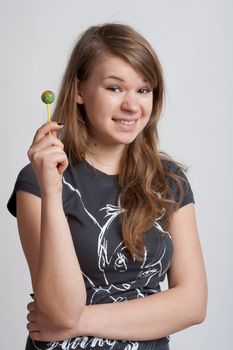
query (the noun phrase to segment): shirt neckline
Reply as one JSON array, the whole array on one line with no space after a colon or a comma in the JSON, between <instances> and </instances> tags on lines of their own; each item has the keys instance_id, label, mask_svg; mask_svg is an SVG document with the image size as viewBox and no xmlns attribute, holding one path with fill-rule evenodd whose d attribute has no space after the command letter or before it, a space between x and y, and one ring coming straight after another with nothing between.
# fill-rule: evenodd
<instances>
[{"instance_id":1,"label":"shirt neckline","mask_svg":"<svg viewBox=\"0 0 233 350\"><path fill-rule=\"evenodd\" d=\"M84 159L81 164L87 169L89 174L92 176L104 179L106 181L111 181L116 182L118 179L118 174L111 175L101 171L93 166Z\"/></svg>"}]
</instances>

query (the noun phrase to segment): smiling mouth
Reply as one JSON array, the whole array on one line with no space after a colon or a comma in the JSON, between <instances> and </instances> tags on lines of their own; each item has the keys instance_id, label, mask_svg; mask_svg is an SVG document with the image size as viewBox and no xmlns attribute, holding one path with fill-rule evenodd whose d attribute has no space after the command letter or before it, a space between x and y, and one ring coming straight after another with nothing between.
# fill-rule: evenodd
<instances>
[{"instance_id":1,"label":"smiling mouth","mask_svg":"<svg viewBox=\"0 0 233 350\"><path fill-rule=\"evenodd\" d=\"M114 119L113 117L113 121L114 121L121 124L131 126L129 125L133 125L135 124L137 120L133 120L121 119Z\"/></svg>"}]
</instances>

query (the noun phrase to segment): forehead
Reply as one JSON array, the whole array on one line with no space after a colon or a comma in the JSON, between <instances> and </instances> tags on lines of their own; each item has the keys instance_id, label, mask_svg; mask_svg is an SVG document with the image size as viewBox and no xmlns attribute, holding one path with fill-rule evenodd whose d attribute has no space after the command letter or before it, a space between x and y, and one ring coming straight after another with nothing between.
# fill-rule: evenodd
<instances>
[{"instance_id":1,"label":"forehead","mask_svg":"<svg viewBox=\"0 0 233 350\"><path fill-rule=\"evenodd\" d=\"M125 81L131 80L140 83L145 82L146 80L140 72L135 69L131 65L121 58L116 56L107 56L101 58L97 61L93 67L90 75L89 78L94 78L100 80L107 79L107 78L111 79L118 78Z\"/></svg>"}]
</instances>

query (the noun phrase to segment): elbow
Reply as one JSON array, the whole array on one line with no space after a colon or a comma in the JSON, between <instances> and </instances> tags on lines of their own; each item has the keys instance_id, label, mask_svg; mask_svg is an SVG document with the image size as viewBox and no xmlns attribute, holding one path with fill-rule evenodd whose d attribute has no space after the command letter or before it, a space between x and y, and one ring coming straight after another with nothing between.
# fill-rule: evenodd
<instances>
[{"instance_id":1,"label":"elbow","mask_svg":"<svg viewBox=\"0 0 233 350\"><path fill-rule=\"evenodd\" d=\"M85 308L86 304L86 295L80 293L80 297L76 300L71 301L70 298L56 298L52 295L48 293L46 294L43 289L42 291L38 288L35 293L35 299L36 307L41 314L45 316L49 323L59 328L64 329L72 329L76 327Z\"/></svg>"},{"instance_id":2,"label":"elbow","mask_svg":"<svg viewBox=\"0 0 233 350\"><path fill-rule=\"evenodd\" d=\"M202 306L197 309L199 310L196 310L194 320L194 324L199 324L204 322L205 321L207 308L206 305L202 305Z\"/></svg>"},{"instance_id":3,"label":"elbow","mask_svg":"<svg viewBox=\"0 0 233 350\"><path fill-rule=\"evenodd\" d=\"M196 303L194 303L191 315L191 321L192 325L195 325L203 323L205 321L207 309L207 301L205 297L204 300L202 300L195 304Z\"/></svg>"},{"instance_id":4,"label":"elbow","mask_svg":"<svg viewBox=\"0 0 233 350\"><path fill-rule=\"evenodd\" d=\"M65 312L57 311L59 312L48 312L47 310L46 316L49 322L55 326L62 329L72 329L76 327L78 323L81 316L81 314L83 310L78 310L76 314Z\"/></svg>"},{"instance_id":5,"label":"elbow","mask_svg":"<svg viewBox=\"0 0 233 350\"><path fill-rule=\"evenodd\" d=\"M46 305L38 303L37 305L38 311L40 311L47 319L50 323L59 328L66 329L72 329L77 326L78 323L85 306L86 305L83 305L76 309L74 308L71 310L61 308L61 306L57 305Z\"/></svg>"},{"instance_id":6,"label":"elbow","mask_svg":"<svg viewBox=\"0 0 233 350\"><path fill-rule=\"evenodd\" d=\"M62 315L58 316L50 315L50 320L53 325L57 327L62 329L66 329L68 330L70 329L74 329L77 325L79 321L79 318L74 317L66 315Z\"/></svg>"},{"instance_id":7,"label":"elbow","mask_svg":"<svg viewBox=\"0 0 233 350\"><path fill-rule=\"evenodd\" d=\"M199 286L192 286L186 290L184 299L186 302L187 307L186 310L188 318L188 322L190 326L200 324L204 322L206 317L207 309L208 293L208 289L206 284L202 285L199 284Z\"/></svg>"}]
</instances>

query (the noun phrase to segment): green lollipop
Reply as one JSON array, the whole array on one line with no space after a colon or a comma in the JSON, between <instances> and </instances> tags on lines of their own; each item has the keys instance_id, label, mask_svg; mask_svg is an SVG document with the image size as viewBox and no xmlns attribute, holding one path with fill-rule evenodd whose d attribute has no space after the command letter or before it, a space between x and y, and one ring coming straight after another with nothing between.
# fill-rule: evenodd
<instances>
[{"instance_id":1,"label":"green lollipop","mask_svg":"<svg viewBox=\"0 0 233 350\"><path fill-rule=\"evenodd\" d=\"M55 98L55 94L51 91L50 90L46 90L46 92L45 90L41 96L42 101L46 104L50 104L54 102Z\"/></svg>"},{"instance_id":2,"label":"green lollipop","mask_svg":"<svg viewBox=\"0 0 233 350\"><path fill-rule=\"evenodd\" d=\"M50 109L50 104L54 102L55 98L55 94L51 91L49 90L47 90L43 92L41 96L41 100L46 104L47 104L47 108L48 122L52 121L51 120Z\"/></svg>"}]
</instances>

